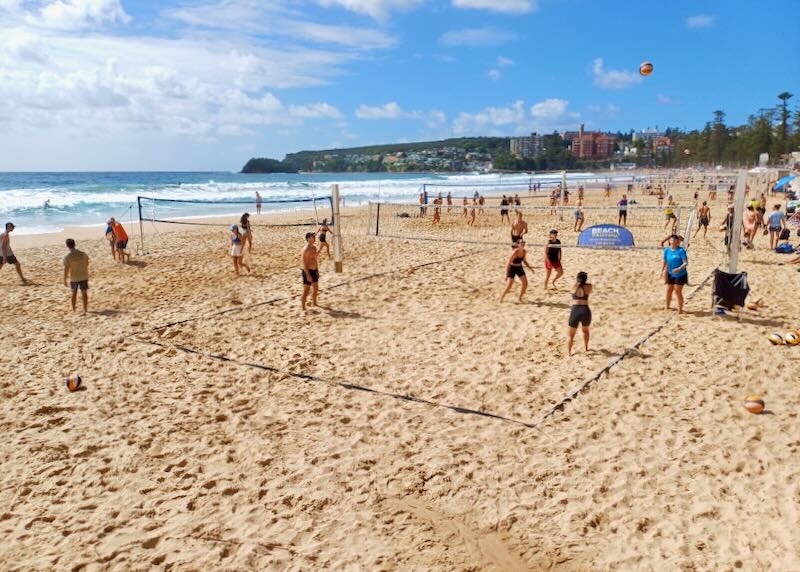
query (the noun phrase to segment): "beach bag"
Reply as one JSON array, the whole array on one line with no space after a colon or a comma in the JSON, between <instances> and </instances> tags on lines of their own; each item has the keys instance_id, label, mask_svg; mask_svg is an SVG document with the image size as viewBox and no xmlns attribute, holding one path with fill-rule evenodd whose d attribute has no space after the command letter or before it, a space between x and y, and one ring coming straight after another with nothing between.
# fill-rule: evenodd
<instances>
[{"instance_id":1,"label":"beach bag","mask_svg":"<svg viewBox=\"0 0 800 572\"><path fill-rule=\"evenodd\" d=\"M775 252L778 253L783 253L790 254L794 253L794 248L791 244L787 243L784 243L779 245L775 248Z\"/></svg>"},{"instance_id":2,"label":"beach bag","mask_svg":"<svg viewBox=\"0 0 800 572\"><path fill-rule=\"evenodd\" d=\"M780 240L789 240L790 236L790 232L788 228L783 228L785 229L782 229L780 234L779 237Z\"/></svg>"}]
</instances>

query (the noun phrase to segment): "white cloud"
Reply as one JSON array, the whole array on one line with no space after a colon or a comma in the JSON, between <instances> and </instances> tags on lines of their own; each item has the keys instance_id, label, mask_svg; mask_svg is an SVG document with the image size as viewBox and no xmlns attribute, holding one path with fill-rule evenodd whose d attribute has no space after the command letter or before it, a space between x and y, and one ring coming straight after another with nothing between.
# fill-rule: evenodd
<instances>
[{"instance_id":1,"label":"white cloud","mask_svg":"<svg viewBox=\"0 0 800 572\"><path fill-rule=\"evenodd\" d=\"M609 103L604 106L603 105L593 104L588 105L587 108L589 111L597 113L604 112L610 114L619 113L620 109L617 105Z\"/></svg>"},{"instance_id":2,"label":"white cloud","mask_svg":"<svg viewBox=\"0 0 800 572\"><path fill-rule=\"evenodd\" d=\"M531 108L531 115L537 119L547 119L555 117L561 117L566 111L568 104L567 100L553 98L534 104Z\"/></svg>"},{"instance_id":3,"label":"white cloud","mask_svg":"<svg viewBox=\"0 0 800 572\"><path fill-rule=\"evenodd\" d=\"M500 79L501 75L502 75L500 71L496 69L490 69L487 73L488 77L491 79L496 81L496 80Z\"/></svg>"},{"instance_id":4,"label":"white cloud","mask_svg":"<svg viewBox=\"0 0 800 572\"><path fill-rule=\"evenodd\" d=\"M536 0L452 0L452 5L459 8L476 9L482 9L502 13L519 14L531 12L538 8L538 4Z\"/></svg>"},{"instance_id":5,"label":"white cloud","mask_svg":"<svg viewBox=\"0 0 800 572\"><path fill-rule=\"evenodd\" d=\"M625 70L605 70L604 65L603 58L596 58L593 63L594 84L605 89L625 89L642 82L641 76L637 73Z\"/></svg>"},{"instance_id":6,"label":"white cloud","mask_svg":"<svg viewBox=\"0 0 800 572\"><path fill-rule=\"evenodd\" d=\"M341 112L335 107L327 103L321 102L320 102L309 105L291 105L289 109L289 113L292 117L305 118L322 118L322 117L338 119L342 117Z\"/></svg>"},{"instance_id":7,"label":"white cloud","mask_svg":"<svg viewBox=\"0 0 800 572\"><path fill-rule=\"evenodd\" d=\"M514 62L512 59L502 56L498 56L497 60L496 65L500 67L505 67L510 66L514 64Z\"/></svg>"},{"instance_id":8,"label":"white cloud","mask_svg":"<svg viewBox=\"0 0 800 572\"><path fill-rule=\"evenodd\" d=\"M424 111L420 110L406 111L396 102L392 101L380 106L369 106L365 104L359 105L355 112L356 117L366 120L389 120L406 119L424 121L430 127L438 126L446 122L446 114L439 110Z\"/></svg>"},{"instance_id":9,"label":"white cloud","mask_svg":"<svg viewBox=\"0 0 800 572\"><path fill-rule=\"evenodd\" d=\"M370 120L381 119L398 119L404 116L404 113L400 106L395 102L390 102L380 106L370 106L363 104L359 105L355 113L357 118Z\"/></svg>"},{"instance_id":10,"label":"white cloud","mask_svg":"<svg viewBox=\"0 0 800 572\"><path fill-rule=\"evenodd\" d=\"M391 47L396 44L396 37L379 30L343 25L334 25L322 24L308 20L302 14L283 6L279 0L269 3L261 4L254 0L222 0L220 1L165 10L164 15L169 18L192 26L216 30L234 31L238 34L263 35L279 36L295 42L302 40L317 44L331 44L366 50Z\"/></svg>"},{"instance_id":11,"label":"white cloud","mask_svg":"<svg viewBox=\"0 0 800 572\"><path fill-rule=\"evenodd\" d=\"M710 27L713 25L715 18L711 16L705 15L695 15L687 18L686 23L687 27L691 29L706 28Z\"/></svg>"},{"instance_id":12,"label":"white cloud","mask_svg":"<svg viewBox=\"0 0 800 572\"><path fill-rule=\"evenodd\" d=\"M453 130L456 135L474 134L478 135L497 134L507 133L511 130L515 133L529 133L533 131L545 132L574 125L580 118L580 113L568 111L568 100L553 98L538 102L526 109L524 100L518 100L506 107L488 107L476 113L460 113L453 123Z\"/></svg>"},{"instance_id":13,"label":"white cloud","mask_svg":"<svg viewBox=\"0 0 800 572\"><path fill-rule=\"evenodd\" d=\"M413 9L422 3L422 0L317 0L320 5L326 7L337 6L353 12L367 15L380 22L385 22L389 17L391 12L395 10L403 11Z\"/></svg>"},{"instance_id":14,"label":"white cloud","mask_svg":"<svg viewBox=\"0 0 800 572\"><path fill-rule=\"evenodd\" d=\"M128 23L131 19L122 7L120 0L55 0L42 6L38 15L29 14L27 20L30 24L50 28L62 30L79 30L107 24Z\"/></svg>"},{"instance_id":15,"label":"white cloud","mask_svg":"<svg viewBox=\"0 0 800 572\"><path fill-rule=\"evenodd\" d=\"M488 129L495 127L504 127L522 123L526 118L525 104L523 100L518 100L511 105L504 107L488 107L476 113L469 113L463 112L454 120L453 129L456 134L460 134L480 132L484 132Z\"/></svg>"},{"instance_id":16,"label":"white cloud","mask_svg":"<svg viewBox=\"0 0 800 572\"><path fill-rule=\"evenodd\" d=\"M450 30L441 35L440 41L442 44L450 46L485 46L500 45L516 39L516 35L510 32L488 27L482 28L468 28L457 30Z\"/></svg>"},{"instance_id":17,"label":"white cloud","mask_svg":"<svg viewBox=\"0 0 800 572\"><path fill-rule=\"evenodd\" d=\"M680 104L680 101L676 99L663 94L658 93L657 96L657 100L658 104L663 105L676 105Z\"/></svg>"}]
</instances>

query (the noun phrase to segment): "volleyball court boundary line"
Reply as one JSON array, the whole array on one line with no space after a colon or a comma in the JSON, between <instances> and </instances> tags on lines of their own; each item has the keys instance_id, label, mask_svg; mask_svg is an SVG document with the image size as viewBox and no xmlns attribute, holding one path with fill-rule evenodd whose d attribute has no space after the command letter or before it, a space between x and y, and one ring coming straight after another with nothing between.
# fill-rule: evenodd
<instances>
[{"instance_id":1,"label":"volleyball court boundary line","mask_svg":"<svg viewBox=\"0 0 800 572\"><path fill-rule=\"evenodd\" d=\"M352 383L333 381L309 374L286 371L267 365L235 359L219 353L211 353L181 345L139 338L141 334L152 333L175 326L206 318L212 318L234 312L261 306L265 306L299 297L299 293L248 305L230 308L205 316L199 316L177 321L150 329L132 333L125 336L140 344L166 348L173 348L184 353L222 362L279 374L310 382L314 382L353 391L360 391L394 399L422 404L431 407L447 409L458 413L486 417L536 430L549 437L542 429L528 422L477 409L438 402L408 394L402 394ZM412 266L417 269L444 263L486 252L492 249L484 249L447 258ZM394 274L400 270L391 270L362 277L331 286L325 290L338 288L374 278Z\"/></svg>"},{"instance_id":2,"label":"volleyball court boundary line","mask_svg":"<svg viewBox=\"0 0 800 572\"><path fill-rule=\"evenodd\" d=\"M678 314L673 313L648 333L631 346L627 348L620 354L610 361L601 369L596 373L585 380L576 388L570 391L554 406L547 410L540 420L532 424L533 427L537 428L556 413L565 409L568 404L576 399L580 393L597 381L604 375L608 374L611 370L627 358L636 354L639 348L660 332L673 321ZM715 267L701 283L687 296L686 301L692 300L697 293L705 287L714 274L714 271L719 267Z\"/></svg>"}]
</instances>

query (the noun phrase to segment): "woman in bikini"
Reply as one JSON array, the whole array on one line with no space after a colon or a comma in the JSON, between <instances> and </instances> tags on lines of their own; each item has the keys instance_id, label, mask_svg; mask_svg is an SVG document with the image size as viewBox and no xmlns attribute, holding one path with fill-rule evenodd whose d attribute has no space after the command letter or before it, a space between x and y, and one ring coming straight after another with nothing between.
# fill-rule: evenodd
<instances>
[{"instance_id":1,"label":"woman in bikini","mask_svg":"<svg viewBox=\"0 0 800 572\"><path fill-rule=\"evenodd\" d=\"M248 253L252 253L252 229L251 225L249 221L249 213L245 213L241 216L240 223L241 235L244 244L248 245Z\"/></svg>"},{"instance_id":2,"label":"woman in bikini","mask_svg":"<svg viewBox=\"0 0 800 572\"><path fill-rule=\"evenodd\" d=\"M588 276L586 272L579 272L576 278L576 282L571 292L572 304L568 324L567 354L571 357L574 339L579 325L581 326L583 335L585 351L588 351L590 335L590 327L592 319L592 315L588 300L593 288L592 284L588 284Z\"/></svg>"},{"instance_id":3,"label":"woman in bikini","mask_svg":"<svg viewBox=\"0 0 800 572\"><path fill-rule=\"evenodd\" d=\"M506 286L499 300L502 303L506 294L509 292L513 285L515 277L519 276L521 283L521 289L518 301L522 302L523 296L527 289L528 281L524 270L523 265L528 267L532 271L534 270L526 260L525 240L519 239L506 265Z\"/></svg>"},{"instance_id":4,"label":"woman in bikini","mask_svg":"<svg viewBox=\"0 0 800 572\"><path fill-rule=\"evenodd\" d=\"M322 222L319 226L317 233L318 233L320 243L319 248L319 254L321 254L323 249L326 251L328 259L330 259L330 250L329 245L327 241L327 233L332 232L327 222L327 218L323 218Z\"/></svg>"}]
</instances>

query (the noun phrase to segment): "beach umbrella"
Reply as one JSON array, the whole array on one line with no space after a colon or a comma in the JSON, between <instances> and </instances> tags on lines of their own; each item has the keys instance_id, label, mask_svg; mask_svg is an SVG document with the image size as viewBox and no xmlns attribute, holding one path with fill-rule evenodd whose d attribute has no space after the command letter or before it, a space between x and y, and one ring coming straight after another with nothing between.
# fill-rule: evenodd
<instances>
[{"instance_id":1,"label":"beach umbrella","mask_svg":"<svg viewBox=\"0 0 800 572\"><path fill-rule=\"evenodd\" d=\"M789 175L782 178L778 181L777 181L775 185L775 189L779 189L783 187L791 181L797 177L794 175Z\"/></svg>"}]
</instances>

